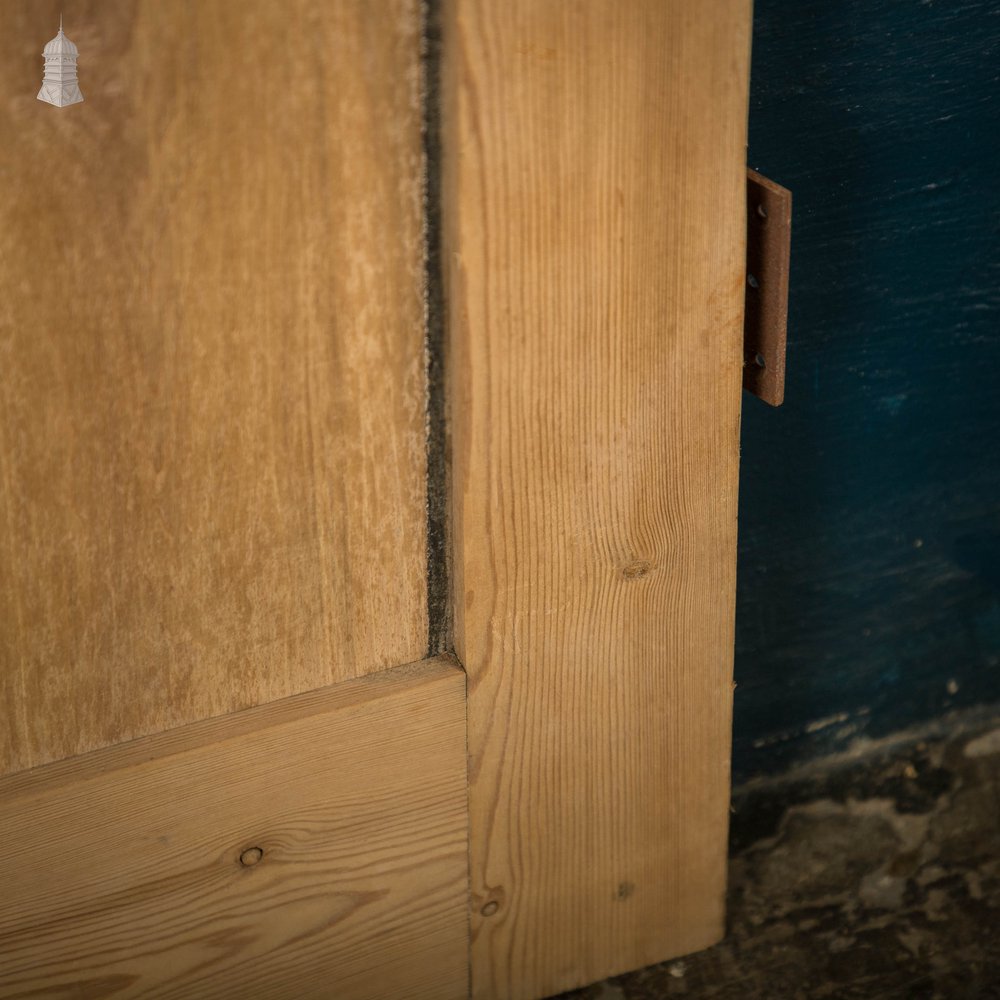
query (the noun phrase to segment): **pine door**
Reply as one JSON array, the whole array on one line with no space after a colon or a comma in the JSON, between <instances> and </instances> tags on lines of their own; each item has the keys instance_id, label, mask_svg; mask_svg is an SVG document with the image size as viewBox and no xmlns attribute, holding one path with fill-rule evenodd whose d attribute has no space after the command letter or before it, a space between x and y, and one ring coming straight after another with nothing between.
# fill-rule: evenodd
<instances>
[{"instance_id":1,"label":"pine door","mask_svg":"<svg viewBox=\"0 0 1000 1000\"><path fill-rule=\"evenodd\" d=\"M198 0L6 0L0 11L0 851L0 997L540 997L709 945L723 933L745 229L744 176L750 18L749 0ZM44 45L58 32L74 43L82 102L60 107L40 99Z\"/></svg>"}]
</instances>

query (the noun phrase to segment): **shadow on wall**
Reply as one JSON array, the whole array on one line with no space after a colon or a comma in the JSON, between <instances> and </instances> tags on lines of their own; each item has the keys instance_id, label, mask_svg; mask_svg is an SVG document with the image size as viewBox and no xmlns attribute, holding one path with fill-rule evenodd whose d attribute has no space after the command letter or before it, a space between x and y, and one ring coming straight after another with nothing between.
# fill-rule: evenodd
<instances>
[{"instance_id":1,"label":"shadow on wall","mask_svg":"<svg viewBox=\"0 0 1000 1000\"><path fill-rule=\"evenodd\" d=\"M951 708L1000 701L1000 179L1000 7L990 0L847 0L756 0L748 163L792 190L795 198L786 403L777 412L744 395L736 662L734 780L779 771L813 756L843 749L858 735L876 737L927 720Z\"/></svg>"}]
</instances>

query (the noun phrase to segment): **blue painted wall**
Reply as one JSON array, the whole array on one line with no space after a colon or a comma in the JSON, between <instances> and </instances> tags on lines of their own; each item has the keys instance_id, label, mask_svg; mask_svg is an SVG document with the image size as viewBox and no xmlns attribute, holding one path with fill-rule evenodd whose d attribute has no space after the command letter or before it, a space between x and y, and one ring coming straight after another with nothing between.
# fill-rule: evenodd
<instances>
[{"instance_id":1,"label":"blue painted wall","mask_svg":"<svg viewBox=\"0 0 1000 1000\"><path fill-rule=\"evenodd\" d=\"M756 0L748 163L792 190L795 198L786 403L777 411L744 394L736 664L734 778L777 771L817 754L841 749L858 734L879 736L961 706L1000 701L1000 3L993 0Z\"/></svg>"}]
</instances>

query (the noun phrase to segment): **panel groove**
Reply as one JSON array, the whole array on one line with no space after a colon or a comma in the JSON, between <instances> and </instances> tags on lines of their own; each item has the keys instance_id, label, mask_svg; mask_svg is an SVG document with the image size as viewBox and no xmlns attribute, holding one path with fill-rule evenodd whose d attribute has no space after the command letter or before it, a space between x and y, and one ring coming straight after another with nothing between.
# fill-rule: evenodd
<instances>
[{"instance_id":1,"label":"panel groove","mask_svg":"<svg viewBox=\"0 0 1000 1000\"><path fill-rule=\"evenodd\" d=\"M445 374L446 362L444 277L442 267L441 108L440 103L441 17L440 0L423 0L421 8L423 21L422 48L425 270L425 314L427 365L427 540L428 644L429 656L449 651L453 646L451 622L450 574L451 555L449 537L449 452Z\"/></svg>"}]
</instances>

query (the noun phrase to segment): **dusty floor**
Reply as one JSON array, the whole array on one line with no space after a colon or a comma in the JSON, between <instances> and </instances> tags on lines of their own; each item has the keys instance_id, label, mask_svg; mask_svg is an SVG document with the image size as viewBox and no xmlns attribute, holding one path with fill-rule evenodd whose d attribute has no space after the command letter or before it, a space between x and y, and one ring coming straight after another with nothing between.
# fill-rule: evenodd
<instances>
[{"instance_id":1,"label":"dusty floor","mask_svg":"<svg viewBox=\"0 0 1000 1000\"><path fill-rule=\"evenodd\" d=\"M563 995L564 1000L681 997L742 1000L832 998L1000 998L1000 728L980 728L962 737L924 739L831 764L820 764L782 781L745 788L734 798L728 936L714 949Z\"/></svg>"}]
</instances>

